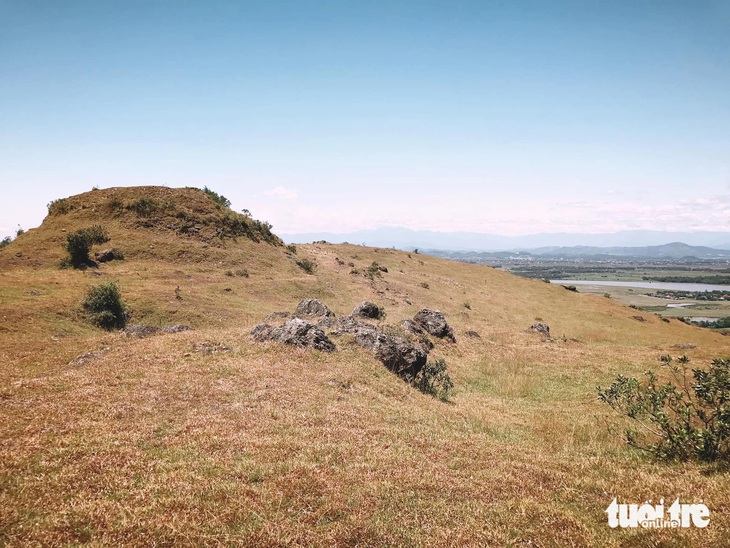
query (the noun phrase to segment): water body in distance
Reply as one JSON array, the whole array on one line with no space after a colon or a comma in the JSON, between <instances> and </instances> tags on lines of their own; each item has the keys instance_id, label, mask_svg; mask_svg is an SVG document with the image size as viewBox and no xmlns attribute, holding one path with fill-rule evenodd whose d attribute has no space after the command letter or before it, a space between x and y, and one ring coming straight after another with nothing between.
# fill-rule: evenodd
<instances>
[{"instance_id":1,"label":"water body in distance","mask_svg":"<svg viewBox=\"0 0 730 548\"><path fill-rule=\"evenodd\" d=\"M550 280L553 284L571 285L578 286L580 285L602 287L602 286L611 287L622 287L661 290L693 291L697 292L702 291L730 291L730 285L723 285L692 283L649 282L596 281L576 280Z\"/></svg>"}]
</instances>

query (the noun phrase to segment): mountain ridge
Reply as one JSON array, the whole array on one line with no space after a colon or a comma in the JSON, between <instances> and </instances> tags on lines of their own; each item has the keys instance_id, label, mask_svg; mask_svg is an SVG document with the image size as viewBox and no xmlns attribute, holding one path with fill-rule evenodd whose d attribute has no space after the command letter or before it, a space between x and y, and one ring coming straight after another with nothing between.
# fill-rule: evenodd
<instances>
[{"instance_id":1,"label":"mountain ridge","mask_svg":"<svg viewBox=\"0 0 730 548\"><path fill-rule=\"evenodd\" d=\"M455 251L510 251L538 249L544 247L570 247L580 245L594 247L610 247L653 246L663 245L673 242L682 242L688 245L709 247L730 250L730 231L686 232L672 232L639 230L592 234L580 233L547 233L517 236L506 236L494 234L473 232L444 232L421 230L414 230L401 227L382 227L380 228L345 233L323 232L293 233L280 233L279 236L288 243L302 243L325 240L331 243L341 243L345 242L382 247L394 247L407 250L420 249L437 249Z\"/></svg>"}]
</instances>

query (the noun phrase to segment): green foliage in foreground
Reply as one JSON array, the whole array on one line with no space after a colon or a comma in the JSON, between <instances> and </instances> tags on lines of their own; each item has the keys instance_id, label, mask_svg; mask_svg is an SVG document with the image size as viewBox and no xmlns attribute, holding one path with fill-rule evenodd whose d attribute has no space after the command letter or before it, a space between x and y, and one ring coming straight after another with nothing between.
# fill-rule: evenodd
<instances>
[{"instance_id":1,"label":"green foliage in foreground","mask_svg":"<svg viewBox=\"0 0 730 548\"><path fill-rule=\"evenodd\" d=\"M599 399L630 419L636 424L639 430L626 429L626 438L629 445L647 451L660 461L681 461L696 460L705 462L720 461L725 463L730 462L730 359L714 359L708 370L696 369L688 370L687 365L689 359L685 356L678 359L676 365L670 356L661 356L661 363L670 373L671 381L661 385L653 372L646 371L647 382L641 384L638 379L621 375L606 389L598 388Z\"/></svg>"},{"instance_id":2,"label":"green foliage in foreground","mask_svg":"<svg viewBox=\"0 0 730 548\"><path fill-rule=\"evenodd\" d=\"M109 330L116 328L123 328L126 323L125 308L117 285L113 282L109 282L91 288L88 292L82 304L91 322L99 327Z\"/></svg>"}]
</instances>

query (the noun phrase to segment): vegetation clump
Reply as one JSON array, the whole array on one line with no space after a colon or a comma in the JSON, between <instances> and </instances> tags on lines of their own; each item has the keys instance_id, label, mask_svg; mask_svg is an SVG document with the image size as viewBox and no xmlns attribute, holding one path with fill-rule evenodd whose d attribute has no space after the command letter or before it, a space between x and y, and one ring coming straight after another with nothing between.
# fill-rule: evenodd
<instances>
[{"instance_id":1,"label":"vegetation clump","mask_svg":"<svg viewBox=\"0 0 730 548\"><path fill-rule=\"evenodd\" d=\"M81 229L73 233L67 235L66 248L69 256L64 262L64 267L67 262L75 268L81 268L92 263L89 253L93 245L108 242L109 238L104 229L99 225L95 225L91 227Z\"/></svg>"},{"instance_id":2,"label":"vegetation clump","mask_svg":"<svg viewBox=\"0 0 730 548\"><path fill-rule=\"evenodd\" d=\"M65 214L69 213L73 208L72 204L70 202L67 198L62 198L55 200L51 201L47 206L49 215L54 216Z\"/></svg>"},{"instance_id":3,"label":"vegetation clump","mask_svg":"<svg viewBox=\"0 0 730 548\"><path fill-rule=\"evenodd\" d=\"M162 204L157 200L145 197L135 200L126 206L127 209L135 212L139 217L150 217L160 210L162 209Z\"/></svg>"},{"instance_id":4,"label":"vegetation clump","mask_svg":"<svg viewBox=\"0 0 730 548\"><path fill-rule=\"evenodd\" d=\"M0 249L4 248L12 242L12 238L9 236L7 236L0 241Z\"/></svg>"},{"instance_id":5,"label":"vegetation clump","mask_svg":"<svg viewBox=\"0 0 730 548\"><path fill-rule=\"evenodd\" d=\"M703 327L714 329L721 329L730 328L730 316L725 317L714 320L710 320L690 321L689 323Z\"/></svg>"},{"instance_id":6,"label":"vegetation clump","mask_svg":"<svg viewBox=\"0 0 730 548\"><path fill-rule=\"evenodd\" d=\"M111 330L115 328L124 328L126 324L125 308L117 285L113 282L109 282L91 288L88 292L82 304L90 321L95 325L104 329Z\"/></svg>"},{"instance_id":7,"label":"vegetation clump","mask_svg":"<svg viewBox=\"0 0 730 548\"><path fill-rule=\"evenodd\" d=\"M663 367L667 368L672 381L661 384L653 372L646 371L647 382L642 383L637 379L621 375L606 389L598 388L599 399L634 422L641 430L627 429L625 433L627 442L630 446L646 451L660 461L683 461L694 460L706 462L719 461L725 463L730 462L730 359L715 359L708 369L688 369L689 359L684 355L675 362L667 355L660 358Z\"/></svg>"},{"instance_id":8,"label":"vegetation clump","mask_svg":"<svg viewBox=\"0 0 730 548\"><path fill-rule=\"evenodd\" d=\"M316 264L312 261L306 258L298 259L296 261L297 266L298 266L308 274L313 274Z\"/></svg>"},{"instance_id":9,"label":"vegetation clump","mask_svg":"<svg viewBox=\"0 0 730 548\"><path fill-rule=\"evenodd\" d=\"M453 390L454 385L447 371L446 361L442 358L440 358L426 363L411 381L411 384L420 391L425 394L431 395L443 401L447 401Z\"/></svg>"},{"instance_id":10,"label":"vegetation clump","mask_svg":"<svg viewBox=\"0 0 730 548\"><path fill-rule=\"evenodd\" d=\"M224 196L219 194L205 186L202 191L217 203L221 206L226 208L230 208L232 202Z\"/></svg>"}]
</instances>

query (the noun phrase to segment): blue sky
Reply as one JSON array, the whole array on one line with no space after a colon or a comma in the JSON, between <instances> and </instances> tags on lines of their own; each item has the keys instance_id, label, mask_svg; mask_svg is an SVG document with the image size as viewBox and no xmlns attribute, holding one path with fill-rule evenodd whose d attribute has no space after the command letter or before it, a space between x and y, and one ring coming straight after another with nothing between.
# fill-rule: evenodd
<instances>
[{"instance_id":1,"label":"blue sky","mask_svg":"<svg viewBox=\"0 0 730 548\"><path fill-rule=\"evenodd\" d=\"M648 1L344 1L69 1L0 0L0 237L41 224L48 201L100 187L140 185L207 186L231 198L235 210L246 208L281 232L344 231L391 226L444 231L466 230L511 235L547 232L611 232L630 228L678 231L730 230L730 0Z\"/></svg>"}]
</instances>

